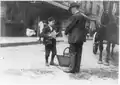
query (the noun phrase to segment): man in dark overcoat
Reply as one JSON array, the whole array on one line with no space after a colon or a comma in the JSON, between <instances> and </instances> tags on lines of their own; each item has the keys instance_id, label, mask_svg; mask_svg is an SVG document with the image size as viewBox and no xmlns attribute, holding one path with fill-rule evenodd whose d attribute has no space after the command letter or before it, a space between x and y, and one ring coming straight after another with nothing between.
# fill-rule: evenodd
<instances>
[{"instance_id":1,"label":"man in dark overcoat","mask_svg":"<svg viewBox=\"0 0 120 85\"><path fill-rule=\"evenodd\" d=\"M81 59L82 51L82 47L85 40L86 42L86 32L87 34L85 27L86 20L93 20L87 16L79 10L79 5L76 3L72 3L69 8L69 11L73 14L70 18L71 23L68 23L70 24L66 27L65 34L66 35L68 35L68 42L70 45L70 58L71 56L70 61L70 68L69 70L65 70L65 72L70 73L78 73L80 69Z\"/></svg>"}]
</instances>

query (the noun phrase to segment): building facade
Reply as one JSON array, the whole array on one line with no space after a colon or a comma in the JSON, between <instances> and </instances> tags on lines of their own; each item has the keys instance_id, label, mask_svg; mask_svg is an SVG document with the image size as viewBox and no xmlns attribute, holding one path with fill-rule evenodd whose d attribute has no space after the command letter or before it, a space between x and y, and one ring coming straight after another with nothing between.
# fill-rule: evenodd
<instances>
[{"instance_id":1,"label":"building facade","mask_svg":"<svg viewBox=\"0 0 120 85\"><path fill-rule=\"evenodd\" d=\"M70 5L73 1L38 1L34 2L22 1L18 2L20 1L1 1L1 24L0 35L3 36L23 36L25 35L25 31L27 27L31 28L35 26L32 25L37 22L38 17L40 17L40 20L47 20L48 17L52 16L56 18L56 20L60 21L61 22L67 19L68 19L69 16L71 16L70 12L68 12L68 9ZM100 22L101 16L104 10L103 1L77 1L75 2L80 4L80 9L84 10L82 11L84 12L90 16L94 16L94 14L99 22ZM119 16L119 1L107 1L109 2L104 2L106 7L107 5L109 8L109 12L111 20L114 19L113 15ZM90 28L93 32L96 28L95 27L95 23L91 21L90 24ZM105 4L108 3L108 5ZM118 20L119 22L119 19Z\"/></svg>"},{"instance_id":2,"label":"building facade","mask_svg":"<svg viewBox=\"0 0 120 85\"><path fill-rule=\"evenodd\" d=\"M67 11L68 7L55 2L49 1L51 2L47 1L38 1L34 2L26 1L2 1L1 4L2 4L1 7L3 12L2 15L6 15L7 16L2 16L1 21L2 21L1 25L2 24L0 32L1 37L2 36L25 36L26 27L27 28L35 29L33 25L37 22L36 21L40 16L40 20L46 20L50 17L53 16L56 20L61 22L64 19L68 18L70 15L71 14ZM4 8L6 9L3 9Z\"/></svg>"}]
</instances>

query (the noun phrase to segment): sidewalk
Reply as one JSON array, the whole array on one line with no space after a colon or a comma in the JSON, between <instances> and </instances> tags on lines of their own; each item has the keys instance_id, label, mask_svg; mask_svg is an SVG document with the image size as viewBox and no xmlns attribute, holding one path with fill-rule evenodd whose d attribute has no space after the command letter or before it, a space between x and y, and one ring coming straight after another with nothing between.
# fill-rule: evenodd
<instances>
[{"instance_id":1,"label":"sidewalk","mask_svg":"<svg viewBox=\"0 0 120 85\"><path fill-rule=\"evenodd\" d=\"M35 44L39 44L39 42L37 38L38 37L0 37L0 47L4 47L13 46L28 45ZM60 42L64 41L63 38L64 37L58 37L57 40L57 42Z\"/></svg>"}]
</instances>

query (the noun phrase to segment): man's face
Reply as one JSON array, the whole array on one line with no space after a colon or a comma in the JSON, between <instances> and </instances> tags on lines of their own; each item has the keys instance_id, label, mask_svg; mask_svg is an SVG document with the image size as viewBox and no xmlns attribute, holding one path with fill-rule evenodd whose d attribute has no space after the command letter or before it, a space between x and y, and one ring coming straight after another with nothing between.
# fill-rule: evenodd
<instances>
[{"instance_id":1,"label":"man's face","mask_svg":"<svg viewBox=\"0 0 120 85\"><path fill-rule=\"evenodd\" d=\"M107 13L108 13L109 8L109 4L107 2L104 6L104 12Z\"/></svg>"},{"instance_id":2,"label":"man's face","mask_svg":"<svg viewBox=\"0 0 120 85\"><path fill-rule=\"evenodd\" d=\"M49 21L49 25L52 26L55 24L55 20L51 21Z\"/></svg>"},{"instance_id":3,"label":"man's face","mask_svg":"<svg viewBox=\"0 0 120 85\"><path fill-rule=\"evenodd\" d=\"M108 13L108 10L106 8L105 13Z\"/></svg>"},{"instance_id":4,"label":"man's face","mask_svg":"<svg viewBox=\"0 0 120 85\"><path fill-rule=\"evenodd\" d=\"M72 14L73 14L77 13L75 12L78 11L77 7L72 7L71 10Z\"/></svg>"}]
</instances>

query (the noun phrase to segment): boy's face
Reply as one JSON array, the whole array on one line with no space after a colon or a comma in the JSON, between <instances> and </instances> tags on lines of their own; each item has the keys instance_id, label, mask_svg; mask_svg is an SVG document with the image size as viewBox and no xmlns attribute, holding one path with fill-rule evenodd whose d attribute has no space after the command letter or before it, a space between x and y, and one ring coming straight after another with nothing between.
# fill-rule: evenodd
<instances>
[{"instance_id":1,"label":"boy's face","mask_svg":"<svg viewBox=\"0 0 120 85\"><path fill-rule=\"evenodd\" d=\"M55 20L51 21L49 21L49 25L52 26L55 24Z\"/></svg>"}]
</instances>

